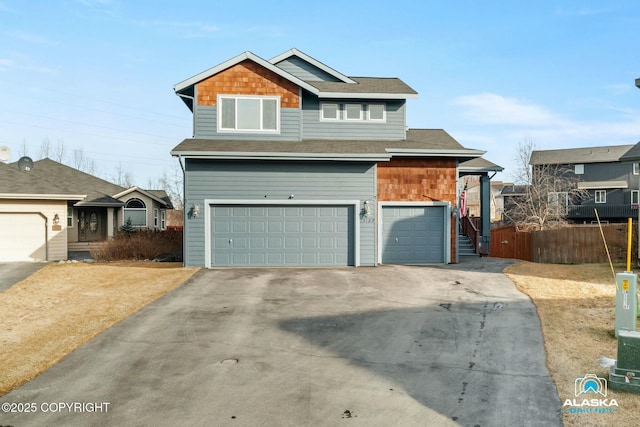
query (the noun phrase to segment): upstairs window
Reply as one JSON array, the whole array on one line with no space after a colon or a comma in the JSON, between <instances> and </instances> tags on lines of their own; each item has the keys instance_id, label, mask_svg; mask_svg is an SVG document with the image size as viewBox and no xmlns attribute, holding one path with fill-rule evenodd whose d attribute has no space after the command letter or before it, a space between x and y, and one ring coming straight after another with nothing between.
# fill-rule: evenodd
<instances>
[{"instance_id":1,"label":"upstairs window","mask_svg":"<svg viewBox=\"0 0 640 427\"><path fill-rule=\"evenodd\" d=\"M595 193L595 203L606 203L606 190L596 190Z\"/></svg>"},{"instance_id":2,"label":"upstairs window","mask_svg":"<svg viewBox=\"0 0 640 427\"><path fill-rule=\"evenodd\" d=\"M369 104L368 109L368 120L375 121L385 121L386 119L384 104Z\"/></svg>"},{"instance_id":3,"label":"upstairs window","mask_svg":"<svg viewBox=\"0 0 640 427\"><path fill-rule=\"evenodd\" d=\"M280 103L278 97L266 97L236 96L220 95L217 100L218 124L218 130L222 132L279 132L279 107Z\"/></svg>"},{"instance_id":4,"label":"upstairs window","mask_svg":"<svg viewBox=\"0 0 640 427\"><path fill-rule=\"evenodd\" d=\"M639 175L639 163L635 162L633 164L633 175Z\"/></svg>"},{"instance_id":5,"label":"upstairs window","mask_svg":"<svg viewBox=\"0 0 640 427\"><path fill-rule=\"evenodd\" d=\"M584 174L584 164L575 164L575 169L574 171L576 175L579 175Z\"/></svg>"},{"instance_id":6,"label":"upstairs window","mask_svg":"<svg viewBox=\"0 0 640 427\"><path fill-rule=\"evenodd\" d=\"M377 104L343 103L321 103L320 108L320 121L359 121L364 123L373 122L386 122L386 113L385 104Z\"/></svg>"},{"instance_id":7,"label":"upstairs window","mask_svg":"<svg viewBox=\"0 0 640 427\"><path fill-rule=\"evenodd\" d=\"M639 196L640 192L637 190L632 190L631 193L631 205L633 205L637 206L639 202Z\"/></svg>"}]
</instances>

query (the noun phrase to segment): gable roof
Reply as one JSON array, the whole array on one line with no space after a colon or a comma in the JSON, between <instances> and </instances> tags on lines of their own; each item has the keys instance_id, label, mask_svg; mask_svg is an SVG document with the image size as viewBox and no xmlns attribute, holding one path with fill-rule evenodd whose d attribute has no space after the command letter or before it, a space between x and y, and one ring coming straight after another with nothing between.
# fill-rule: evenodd
<instances>
[{"instance_id":1,"label":"gable roof","mask_svg":"<svg viewBox=\"0 0 640 427\"><path fill-rule=\"evenodd\" d=\"M145 190L135 186L130 188L129 188L122 192L112 196L118 199L125 195L130 194L136 192L140 193L162 204L165 204L168 208L173 208L172 204L168 195L164 190Z\"/></svg>"},{"instance_id":2,"label":"gable roof","mask_svg":"<svg viewBox=\"0 0 640 427\"><path fill-rule=\"evenodd\" d=\"M117 198L119 194L128 191L125 187L110 182L95 176L47 158L33 162L33 168L26 174L31 178L45 183L59 190L63 188L70 194L83 195L74 199L79 201L74 206L86 206L119 207L125 204ZM157 189L155 193L146 192L149 196L166 205L171 206L165 192ZM14 167L19 172L25 174L17 169L17 162L6 166ZM158 197L159 192L163 193L167 200L162 197Z\"/></svg>"},{"instance_id":3,"label":"gable roof","mask_svg":"<svg viewBox=\"0 0 640 427\"><path fill-rule=\"evenodd\" d=\"M53 181L42 179L32 173L33 169L29 172L23 171L18 168L16 163L10 165L0 162L0 198L40 199L77 200L82 200L85 196L69 189Z\"/></svg>"},{"instance_id":4,"label":"gable roof","mask_svg":"<svg viewBox=\"0 0 640 427\"><path fill-rule=\"evenodd\" d=\"M317 160L381 161L386 161L395 156L428 157L454 157L464 161L483 155L484 151L465 148L445 131L441 129L407 129L406 140L357 140L311 139L300 141L274 141L199 139L186 139L171 151L171 155L194 158L225 159ZM240 146L242 151L237 150Z\"/></svg>"},{"instance_id":5,"label":"gable roof","mask_svg":"<svg viewBox=\"0 0 640 427\"><path fill-rule=\"evenodd\" d=\"M300 51L293 47L292 49L274 57L268 61L275 65L292 57L297 57L312 65L328 74L345 83L355 83L352 79L345 75L304 53Z\"/></svg>"},{"instance_id":6,"label":"gable roof","mask_svg":"<svg viewBox=\"0 0 640 427\"><path fill-rule=\"evenodd\" d=\"M182 97L185 102L192 110L191 100L184 99L193 96L193 88L196 84L241 62L248 59L286 79L320 98L360 98L383 99L402 99L417 98L417 92L397 78L347 77L294 48L284 54L277 56L270 61L265 60L249 51L245 52L176 84L174 90L178 96ZM308 60L312 65L316 66L340 80L339 82L306 81L297 77L274 64L294 55L304 60Z\"/></svg>"},{"instance_id":7,"label":"gable roof","mask_svg":"<svg viewBox=\"0 0 640 427\"><path fill-rule=\"evenodd\" d=\"M557 164L572 164L593 163L616 162L621 160L621 157L631 149L634 145L620 145L616 146L606 146L566 149L544 150L536 150L532 151L529 164L534 165Z\"/></svg>"},{"instance_id":8,"label":"gable roof","mask_svg":"<svg viewBox=\"0 0 640 427\"><path fill-rule=\"evenodd\" d=\"M640 142L632 146L632 148L627 151L620 159L622 161L636 161L640 160Z\"/></svg>"}]
</instances>

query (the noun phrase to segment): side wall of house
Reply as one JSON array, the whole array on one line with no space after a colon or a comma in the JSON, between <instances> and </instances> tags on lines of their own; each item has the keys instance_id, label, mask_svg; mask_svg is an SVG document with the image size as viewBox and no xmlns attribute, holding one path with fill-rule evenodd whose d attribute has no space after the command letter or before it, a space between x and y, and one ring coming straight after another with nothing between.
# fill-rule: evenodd
<instances>
[{"instance_id":1,"label":"side wall of house","mask_svg":"<svg viewBox=\"0 0 640 427\"><path fill-rule=\"evenodd\" d=\"M186 266L205 266L205 252L211 248L205 248L205 228L204 201L209 199L236 200L256 200L256 203L276 200L285 203L319 200L348 201L359 200L361 205L366 201L373 202L375 198L375 164L366 162L294 162L266 161L261 162L239 161L229 161L221 162L191 159L186 159L185 168L185 209L187 213L194 205L198 205L200 214L195 217L187 215L184 226L186 243L184 257ZM360 265L375 265L375 221L373 217L359 215L359 231Z\"/></svg>"},{"instance_id":2,"label":"side wall of house","mask_svg":"<svg viewBox=\"0 0 640 427\"><path fill-rule=\"evenodd\" d=\"M377 170L377 193L378 201L437 202L450 202L453 206L457 204L456 190L457 180L457 169L456 160L447 158L431 159L392 158L391 161L378 163ZM453 225L450 230L451 248L451 260L456 260L457 231ZM455 220L450 222L455 225Z\"/></svg>"}]
</instances>

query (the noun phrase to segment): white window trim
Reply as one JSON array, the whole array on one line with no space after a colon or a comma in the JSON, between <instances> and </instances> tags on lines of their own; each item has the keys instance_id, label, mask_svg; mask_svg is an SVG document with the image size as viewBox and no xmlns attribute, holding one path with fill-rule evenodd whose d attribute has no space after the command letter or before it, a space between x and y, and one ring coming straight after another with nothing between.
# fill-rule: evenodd
<instances>
[{"instance_id":1,"label":"white window trim","mask_svg":"<svg viewBox=\"0 0 640 427\"><path fill-rule=\"evenodd\" d=\"M638 205L640 202L640 191L638 190L632 190L631 193L631 205ZM635 198L635 203L634 201Z\"/></svg>"},{"instance_id":2,"label":"white window trim","mask_svg":"<svg viewBox=\"0 0 640 427\"><path fill-rule=\"evenodd\" d=\"M166 209L165 211L164 209L160 211L160 228L161 230L165 230L166 228Z\"/></svg>"},{"instance_id":3,"label":"white window trim","mask_svg":"<svg viewBox=\"0 0 640 427\"><path fill-rule=\"evenodd\" d=\"M67 228L73 228L74 226L74 210L73 206L68 206L67 209ZM71 215L68 214L70 213Z\"/></svg>"},{"instance_id":4,"label":"white window trim","mask_svg":"<svg viewBox=\"0 0 640 427\"><path fill-rule=\"evenodd\" d=\"M339 103L326 103L324 102L320 104L320 120L323 121L340 121L340 112L341 112ZM328 106L333 104L336 108L336 116L335 118L329 117L324 117L324 106Z\"/></svg>"},{"instance_id":5,"label":"white window trim","mask_svg":"<svg viewBox=\"0 0 640 427\"><path fill-rule=\"evenodd\" d=\"M362 121L363 119L363 104L357 103L348 103L344 104L344 120L349 121ZM359 114L358 118L350 118L348 117L347 108L349 106L358 106L359 108Z\"/></svg>"},{"instance_id":6,"label":"white window trim","mask_svg":"<svg viewBox=\"0 0 640 427\"><path fill-rule=\"evenodd\" d=\"M633 162L632 174L635 175L639 175L640 173L640 164L637 162Z\"/></svg>"},{"instance_id":7,"label":"white window trim","mask_svg":"<svg viewBox=\"0 0 640 427\"><path fill-rule=\"evenodd\" d=\"M584 164L575 164L574 169L574 173L577 175L583 175L584 173Z\"/></svg>"},{"instance_id":8,"label":"white window trim","mask_svg":"<svg viewBox=\"0 0 640 427\"><path fill-rule=\"evenodd\" d=\"M154 208L153 213L153 217L154 227L158 228L159 224L159 210L156 208Z\"/></svg>"},{"instance_id":9,"label":"white window trim","mask_svg":"<svg viewBox=\"0 0 640 427\"><path fill-rule=\"evenodd\" d=\"M229 95L219 94L217 97L217 102L216 106L217 112L217 129L219 133L259 133L261 134L266 133L275 134L280 133L280 96L263 96L241 95ZM237 129L237 121L238 113L237 115L238 102L235 102L235 106L236 110L235 114L236 120L236 129L226 128L222 128L222 99L255 99L260 100L260 125L261 129ZM264 124L263 121L263 100L276 100L276 129L263 129Z\"/></svg>"},{"instance_id":10,"label":"white window trim","mask_svg":"<svg viewBox=\"0 0 640 427\"><path fill-rule=\"evenodd\" d=\"M127 200L122 208L122 225L126 224L127 214L126 216L127 211L140 211L140 212L144 211L144 217L145 221L144 225L136 225L132 224L133 227L138 228L148 228L148 215L147 204L141 199L134 197L134 198ZM146 207L142 208L126 208L127 203L132 200L138 200Z\"/></svg>"},{"instance_id":11,"label":"white window trim","mask_svg":"<svg viewBox=\"0 0 640 427\"><path fill-rule=\"evenodd\" d=\"M383 104L368 104L367 107L367 121L375 122L380 123L386 122L386 105L382 103ZM382 106L383 111L383 115L382 119L375 119L371 118L370 113L370 107L373 105L377 105Z\"/></svg>"},{"instance_id":12,"label":"white window trim","mask_svg":"<svg viewBox=\"0 0 640 427\"><path fill-rule=\"evenodd\" d=\"M594 200L596 204L605 204L606 202L606 190L595 190L594 195ZM599 198L598 195L601 195Z\"/></svg>"}]
</instances>

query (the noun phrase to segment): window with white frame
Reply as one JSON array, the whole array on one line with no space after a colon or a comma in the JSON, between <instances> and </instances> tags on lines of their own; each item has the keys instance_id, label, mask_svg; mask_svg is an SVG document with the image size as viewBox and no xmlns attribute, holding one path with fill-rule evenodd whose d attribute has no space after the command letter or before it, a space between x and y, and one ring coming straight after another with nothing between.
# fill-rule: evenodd
<instances>
[{"instance_id":1,"label":"window with white frame","mask_svg":"<svg viewBox=\"0 0 640 427\"><path fill-rule=\"evenodd\" d=\"M640 164L638 162L634 162L633 165L633 175L639 175L640 173Z\"/></svg>"},{"instance_id":2,"label":"window with white frame","mask_svg":"<svg viewBox=\"0 0 640 427\"><path fill-rule=\"evenodd\" d=\"M362 104L345 104L345 119L348 120L362 120Z\"/></svg>"},{"instance_id":3,"label":"window with white frame","mask_svg":"<svg viewBox=\"0 0 640 427\"><path fill-rule=\"evenodd\" d=\"M128 200L125 204L124 208L123 225L130 221L132 226L137 227L147 227L147 213L146 204L142 200L135 198Z\"/></svg>"},{"instance_id":4,"label":"window with white frame","mask_svg":"<svg viewBox=\"0 0 640 427\"><path fill-rule=\"evenodd\" d=\"M595 196L594 194L595 203L601 203L599 204L606 203L606 190L595 190Z\"/></svg>"},{"instance_id":5,"label":"window with white frame","mask_svg":"<svg viewBox=\"0 0 640 427\"><path fill-rule=\"evenodd\" d=\"M574 172L577 176L578 175L584 174L584 164L575 164Z\"/></svg>"},{"instance_id":6,"label":"window with white frame","mask_svg":"<svg viewBox=\"0 0 640 427\"><path fill-rule=\"evenodd\" d=\"M262 97L246 96L218 95L217 102L218 126L218 130L222 132L279 132L279 122L280 106L279 97Z\"/></svg>"},{"instance_id":7,"label":"window with white frame","mask_svg":"<svg viewBox=\"0 0 640 427\"><path fill-rule=\"evenodd\" d=\"M339 120L339 104L333 103L323 103L321 107L321 120Z\"/></svg>"},{"instance_id":8,"label":"window with white frame","mask_svg":"<svg viewBox=\"0 0 640 427\"><path fill-rule=\"evenodd\" d=\"M67 211L67 227L73 227L73 206L69 206L68 204Z\"/></svg>"},{"instance_id":9,"label":"window with white frame","mask_svg":"<svg viewBox=\"0 0 640 427\"><path fill-rule=\"evenodd\" d=\"M637 206L639 202L639 198L640 192L639 190L632 190L631 193L631 204Z\"/></svg>"},{"instance_id":10,"label":"window with white frame","mask_svg":"<svg viewBox=\"0 0 640 427\"><path fill-rule=\"evenodd\" d=\"M368 104L368 120L373 121L385 121L386 119L385 107L384 104Z\"/></svg>"},{"instance_id":11,"label":"window with white frame","mask_svg":"<svg viewBox=\"0 0 640 427\"><path fill-rule=\"evenodd\" d=\"M166 212L165 210L161 210L160 213L160 228L161 230L165 230L166 228Z\"/></svg>"},{"instance_id":12,"label":"window with white frame","mask_svg":"<svg viewBox=\"0 0 640 427\"><path fill-rule=\"evenodd\" d=\"M154 208L153 215L153 220L154 224L152 225L157 228L159 224L159 210L156 208Z\"/></svg>"}]
</instances>

